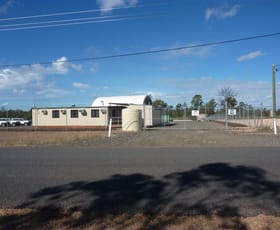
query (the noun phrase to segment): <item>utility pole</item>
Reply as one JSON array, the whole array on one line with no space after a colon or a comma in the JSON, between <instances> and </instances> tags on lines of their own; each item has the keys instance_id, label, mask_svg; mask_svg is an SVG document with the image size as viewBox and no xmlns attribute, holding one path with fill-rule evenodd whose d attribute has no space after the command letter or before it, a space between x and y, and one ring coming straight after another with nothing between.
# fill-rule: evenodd
<instances>
[{"instance_id":1,"label":"utility pole","mask_svg":"<svg viewBox=\"0 0 280 230\"><path fill-rule=\"evenodd\" d=\"M228 128L228 102L226 98L225 100L225 126L227 130Z\"/></svg>"},{"instance_id":2,"label":"utility pole","mask_svg":"<svg viewBox=\"0 0 280 230\"><path fill-rule=\"evenodd\" d=\"M274 134L277 135L277 124L276 107L276 81L275 77L277 69L275 65L273 63L272 68L272 91L273 107L272 111L273 117L273 122Z\"/></svg>"}]
</instances>

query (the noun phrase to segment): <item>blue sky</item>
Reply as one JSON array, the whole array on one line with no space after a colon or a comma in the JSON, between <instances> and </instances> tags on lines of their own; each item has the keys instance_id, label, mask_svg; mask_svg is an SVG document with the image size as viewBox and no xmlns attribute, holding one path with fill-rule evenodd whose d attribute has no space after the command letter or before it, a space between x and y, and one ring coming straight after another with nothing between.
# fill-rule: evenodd
<instances>
[{"instance_id":1,"label":"blue sky","mask_svg":"<svg viewBox=\"0 0 280 230\"><path fill-rule=\"evenodd\" d=\"M189 105L192 97L196 94L201 94L205 102L213 98L219 100L218 91L223 87L231 87L238 93L237 100L258 106L262 103L267 109L271 104L271 64L280 64L280 36L276 36L246 41L159 53L76 62L67 62L73 59L81 59L174 48L268 34L280 32L278 25L280 18L279 10L280 4L278 0L233 1L199 0L64 0L57 1L18 0L0 0L0 106L15 109L28 109L35 105L41 107L80 105L88 107L97 96L113 96L143 94L151 94L154 99L161 99L172 105L185 102ZM280 83L277 79L277 104L280 105ZM29 64L20 66L8 66L15 64Z\"/></svg>"}]
</instances>

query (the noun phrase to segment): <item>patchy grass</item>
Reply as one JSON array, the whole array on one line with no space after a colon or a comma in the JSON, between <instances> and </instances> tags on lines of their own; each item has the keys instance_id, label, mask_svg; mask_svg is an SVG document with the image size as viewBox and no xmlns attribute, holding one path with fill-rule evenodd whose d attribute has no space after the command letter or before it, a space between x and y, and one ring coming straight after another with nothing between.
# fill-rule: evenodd
<instances>
[{"instance_id":1,"label":"patchy grass","mask_svg":"<svg viewBox=\"0 0 280 230\"><path fill-rule=\"evenodd\" d=\"M107 138L108 134L108 131L49 131L35 131L31 130L27 131L15 130L0 130L0 147L18 147L27 146L50 145L61 145L105 147L169 147L215 147L266 146L280 146L280 140L278 136L274 136L272 132L251 129L240 127L227 130L220 130L212 127L208 127L209 123L203 123L202 122L195 124L188 124L186 130L182 129L174 130L166 128L164 129L153 129L140 132L124 132L119 129L113 130L111 138ZM193 129L192 125L196 125L199 124L200 129Z\"/></svg>"},{"instance_id":2,"label":"patchy grass","mask_svg":"<svg viewBox=\"0 0 280 230\"><path fill-rule=\"evenodd\" d=\"M98 230L102 229L119 230L140 230L149 229L172 230L195 229L241 229L252 230L265 229L280 229L280 217L260 215L252 217L223 217L216 215L203 215L185 216L165 215L161 214L155 215L149 215L141 213L135 214L131 214L125 213L117 215L110 215L99 217L89 220L85 223L82 221L85 217L81 211L65 211L58 213L54 210L46 210L43 208L38 210L32 209L0 209L0 229L85 229Z\"/></svg>"},{"instance_id":3,"label":"patchy grass","mask_svg":"<svg viewBox=\"0 0 280 230\"><path fill-rule=\"evenodd\" d=\"M65 144L77 141L87 140L91 140L106 136L108 132L102 131L0 131L0 147L22 146L43 145L56 145Z\"/></svg>"},{"instance_id":4,"label":"patchy grass","mask_svg":"<svg viewBox=\"0 0 280 230\"><path fill-rule=\"evenodd\" d=\"M272 130L270 126L264 126L256 129L258 130L256 131L261 132L272 132Z\"/></svg>"}]
</instances>

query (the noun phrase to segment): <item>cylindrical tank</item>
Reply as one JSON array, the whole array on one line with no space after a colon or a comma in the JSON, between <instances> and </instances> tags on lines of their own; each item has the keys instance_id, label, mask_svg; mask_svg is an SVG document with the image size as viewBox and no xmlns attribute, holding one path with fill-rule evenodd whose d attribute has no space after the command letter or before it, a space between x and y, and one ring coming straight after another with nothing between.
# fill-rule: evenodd
<instances>
[{"instance_id":1,"label":"cylindrical tank","mask_svg":"<svg viewBox=\"0 0 280 230\"><path fill-rule=\"evenodd\" d=\"M125 131L132 131L137 132L141 130L141 110L127 108L122 110L122 130Z\"/></svg>"}]
</instances>

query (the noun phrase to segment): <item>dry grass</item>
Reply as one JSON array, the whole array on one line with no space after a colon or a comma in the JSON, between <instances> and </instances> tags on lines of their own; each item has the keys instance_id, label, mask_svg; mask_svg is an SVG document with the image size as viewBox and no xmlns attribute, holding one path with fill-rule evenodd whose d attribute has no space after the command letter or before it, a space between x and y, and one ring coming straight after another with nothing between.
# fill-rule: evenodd
<instances>
[{"instance_id":1,"label":"dry grass","mask_svg":"<svg viewBox=\"0 0 280 230\"><path fill-rule=\"evenodd\" d=\"M280 217L260 215L253 217L223 217L215 215L178 216L168 215L146 215L141 213L137 214L130 214L110 215L103 217L97 217L94 219L87 219L87 222L82 221L86 216L80 211L69 212L65 211L56 217L50 218L37 210L27 209L8 209L6 210L0 210L0 229L10 228L21 229L85 229L98 230L102 229L119 230L119 229L126 230L151 229L172 230L195 229L203 229L207 230L214 229L244 229L248 230L269 229L280 229Z\"/></svg>"},{"instance_id":2,"label":"dry grass","mask_svg":"<svg viewBox=\"0 0 280 230\"><path fill-rule=\"evenodd\" d=\"M44 145L57 145L70 143L76 141L86 140L90 140L105 136L108 134L104 131L0 131L0 147L21 146Z\"/></svg>"},{"instance_id":3,"label":"dry grass","mask_svg":"<svg viewBox=\"0 0 280 230\"><path fill-rule=\"evenodd\" d=\"M272 128L269 126L264 126L259 128L256 130L259 132L272 132Z\"/></svg>"}]
</instances>

